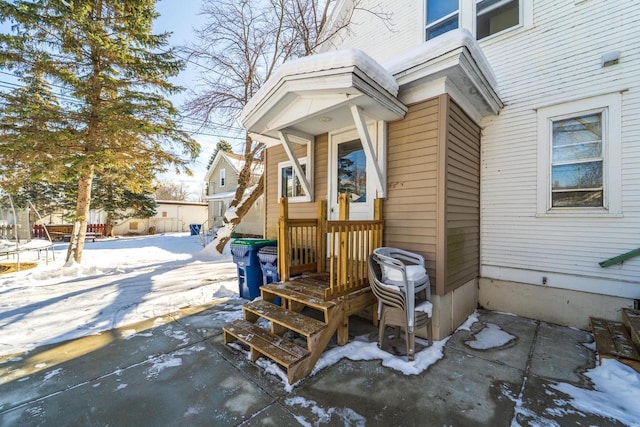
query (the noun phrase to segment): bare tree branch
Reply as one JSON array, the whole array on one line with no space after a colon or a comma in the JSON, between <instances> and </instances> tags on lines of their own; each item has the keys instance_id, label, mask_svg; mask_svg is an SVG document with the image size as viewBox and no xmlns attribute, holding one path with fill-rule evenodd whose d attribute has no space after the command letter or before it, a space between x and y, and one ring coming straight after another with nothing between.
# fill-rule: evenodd
<instances>
[{"instance_id":1,"label":"bare tree branch","mask_svg":"<svg viewBox=\"0 0 640 427\"><path fill-rule=\"evenodd\" d=\"M365 0L352 0L331 23L329 17L339 0L204 0L202 13L207 19L207 24L197 32L198 42L185 48L190 60L197 61L209 70L201 75L199 81L199 91L193 93L184 107L186 113L207 123L220 119L232 123L237 120L243 108L280 65L290 59L310 54L321 45L348 33L350 24L356 10L365 10L386 24L389 17L378 4L368 9L359 9ZM220 239L215 241L216 247L221 250L235 227L254 202L263 193L264 183L262 178L246 199L247 188L252 184L252 169L264 146L247 136L243 147L244 165L239 174L239 184L230 207L234 213L225 219Z\"/></svg>"}]
</instances>

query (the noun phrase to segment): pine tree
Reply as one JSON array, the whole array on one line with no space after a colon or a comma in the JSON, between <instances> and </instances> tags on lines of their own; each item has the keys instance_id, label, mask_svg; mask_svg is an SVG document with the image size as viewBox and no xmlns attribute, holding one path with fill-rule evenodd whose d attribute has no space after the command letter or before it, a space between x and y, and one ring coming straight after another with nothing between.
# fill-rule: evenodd
<instances>
[{"instance_id":1,"label":"pine tree","mask_svg":"<svg viewBox=\"0 0 640 427\"><path fill-rule=\"evenodd\" d=\"M199 145L180 129L175 120L177 111L166 96L180 90L167 80L178 74L184 64L176 58L172 50L166 50L169 33L152 34L152 24L157 15L154 9L156 0L18 0L12 1L0 0L0 21L10 20L18 30L9 34L0 34L0 68L8 69L20 77L25 86L8 95L0 104L0 151L1 175L18 186L34 179L72 180L77 188L73 236L67 254L67 262L81 261L94 176L105 178L126 177L117 181L128 191L141 194L140 188L150 184L155 174L171 167L190 173L187 165L199 153ZM29 164L32 170L26 177L21 166Z\"/></svg>"},{"instance_id":2,"label":"pine tree","mask_svg":"<svg viewBox=\"0 0 640 427\"><path fill-rule=\"evenodd\" d=\"M229 152L229 153L233 152L233 148L229 142L223 139L216 144L216 145L215 149L210 158L207 164L207 169L210 169L219 151Z\"/></svg>"}]
</instances>

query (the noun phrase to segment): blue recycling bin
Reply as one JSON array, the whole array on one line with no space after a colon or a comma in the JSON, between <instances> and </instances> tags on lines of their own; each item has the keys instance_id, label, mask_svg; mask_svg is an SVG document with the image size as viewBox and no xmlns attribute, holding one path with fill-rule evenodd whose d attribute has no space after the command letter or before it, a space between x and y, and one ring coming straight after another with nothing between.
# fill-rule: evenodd
<instances>
[{"instance_id":1,"label":"blue recycling bin","mask_svg":"<svg viewBox=\"0 0 640 427\"><path fill-rule=\"evenodd\" d=\"M259 288L263 283L263 278L262 271L258 257L258 252L261 247L276 244L276 240L260 239L235 239L230 246L232 257L237 266L239 290L239 295L243 298L252 300L260 296Z\"/></svg>"},{"instance_id":2,"label":"blue recycling bin","mask_svg":"<svg viewBox=\"0 0 640 427\"><path fill-rule=\"evenodd\" d=\"M199 234L201 229L202 224L190 224L190 235L194 236Z\"/></svg>"},{"instance_id":3,"label":"blue recycling bin","mask_svg":"<svg viewBox=\"0 0 640 427\"><path fill-rule=\"evenodd\" d=\"M278 274L277 263L277 246L263 246L258 252L258 257L262 273L263 285L271 283L276 283L280 281Z\"/></svg>"}]
</instances>

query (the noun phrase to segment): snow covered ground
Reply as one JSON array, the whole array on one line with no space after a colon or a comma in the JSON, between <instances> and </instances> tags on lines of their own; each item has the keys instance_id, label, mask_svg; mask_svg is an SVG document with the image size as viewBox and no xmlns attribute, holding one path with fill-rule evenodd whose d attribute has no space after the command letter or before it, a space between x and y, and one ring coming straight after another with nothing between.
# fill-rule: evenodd
<instances>
[{"instance_id":1,"label":"snow covered ground","mask_svg":"<svg viewBox=\"0 0 640 427\"><path fill-rule=\"evenodd\" d=\"M98 240L86 244L81 265L63 267L67 244L56 244L55 259L47 264L41 259L38 267L24 271L0 275L0 356L27 351L39 346L97 333L175 311L181 307L202 305L218 299L225 300L238 297L236 267L229 254L218 255L208 248L203 250L200 237L182 233ZM602 364L586 373L594 385L594 390L587 390L560 383L556 387L573 398L571 405L583 411L607 414L628 425L640 426L640 374L614 360L604 360ZM363 337L358 337L349 344L326 352L315 367L316 373L343 358L355 360L381 360L383 365L407 375L419 374L442 358L446 340L442 340L416 354L414 362L390 355ZM472 349L487 349L503 346L515 338L495 325L487 324L468 344ZM259 359L258 364L283 379L283 388L290 390L285 373L273 363ZM479 318L475 313L459 328L468 330ZM26 262L36 258L36 252L22 255L21 261ZM522 410L517 401L516 410Z\"/></svg>"},{"instance_id":2,"label":"snow covered ground","mask_svg":"<svg viewBox=\"0 0 640 427\"><path fill-rule=\"evenodd\" d=\"M205 304L216 298L237 297L238 290L236 268L229 255L215 256L205 254L199 237L183 233L104 239L86 243L81 264L63 268L67 244L55 244L55 262L45 263L42 255L37 268L0 276L0 356L21 352L40 346L96 333L175 311L181 307ZM23 263L37 257L36 251L20 255Z\"/></svg>"}]
</instances>

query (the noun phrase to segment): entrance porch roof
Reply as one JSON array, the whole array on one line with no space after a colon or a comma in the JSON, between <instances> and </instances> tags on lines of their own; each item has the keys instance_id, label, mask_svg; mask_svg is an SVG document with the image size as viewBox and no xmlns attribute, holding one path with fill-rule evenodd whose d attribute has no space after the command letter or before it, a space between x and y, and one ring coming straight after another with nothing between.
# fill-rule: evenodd
<instances>
[{"instance_id":1,"label":"entrance porch roof","mask_svg":"<svg viewBox=\"0 0 640 427\"><path fill-rule=\"evenodd\" d=\"M343 50L323 53L302 58L283 64L276 73L256 94L245 107L241 116L242 124L252 133L278 138L278 131L297 132L309 135L316 135L353 124L351 109L354 106L361 108L370 119L392 121L404 117L407 107L397 99L398 85L394 77L377 62L360 50Z\"/></svg>"},{"instance_id":2,"label":"entrance porch roof","mask_svg":"<svg viewBox=\"0 0 640 427\"><path fill-rule=\"evenodd\" d=\"M283 64L246 105L240 119L247 130L256 137L263 136L262 142L278 144L282 132L307 141L313 136L354 125L354 107L369 120L395 121L404 117L408 105L448 92L477 123L485 116L498 114L503 105L498 94L497 82L490 66L476 40L465 30L454 30L396 56L384 64L380 64L363 52L355 49L332 51L297 59Z\"/></svg>"}]
</instances>

